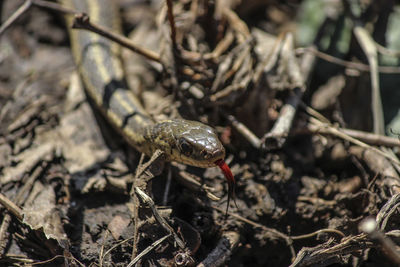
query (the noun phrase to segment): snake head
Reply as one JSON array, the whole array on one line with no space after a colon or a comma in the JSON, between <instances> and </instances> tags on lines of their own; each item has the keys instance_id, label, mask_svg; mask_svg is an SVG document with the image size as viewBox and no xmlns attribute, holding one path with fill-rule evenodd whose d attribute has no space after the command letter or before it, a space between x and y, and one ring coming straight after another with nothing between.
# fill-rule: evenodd
<instances>
[{"instance_id":1,"label":"snake head","mask_svg":"<svg viewBox=\"0 0 400 267\"><path fill-rule=\"evenodd\" d=\"M155 141L160 149L166 153L167 160L180 162L185 164L204 168L216 166L216 161L225 159L225 150L214 129L206 125L199 122L186 120L177 119L175 120L170 120L159 123L156 126L157 132L154 136L160 136Z\"/></svg>"},{"instance_id":2,"label":"snake head","mask_svg":"<svg viewBox=\"0 0 400 267\"><path fill-rule=\"evenodd\" d=\"M180 162L185 164L204 168L218 166L226 177L229 186L227 207L226 212L227 217L230 200L232 197L236 206L235 195L235 179L230 169L224 160L225 154L225 150L214 129L200 122L177 119L178 120L170 120L158 123L153 128L153 135L152 139L154 144L165 153L167 160Z\"/></svg>"}]
</instances>

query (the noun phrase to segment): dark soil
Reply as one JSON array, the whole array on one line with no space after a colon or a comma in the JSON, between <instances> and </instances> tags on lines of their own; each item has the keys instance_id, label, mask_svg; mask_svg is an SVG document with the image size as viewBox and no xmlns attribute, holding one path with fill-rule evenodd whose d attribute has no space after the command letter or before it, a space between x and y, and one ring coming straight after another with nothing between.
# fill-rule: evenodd
<instances>
[{"instance_id":1,"label":"dark soil","mask_svg":"<svg viewBox=\"0 0 400 267\"><path fill-rule=\"evenodd\" d=\"M203 122L215 127L227 151L226 159L236 179L235 202L230 203L229 214L225 217L228 193L228 186L219 168L201 169L156 159L149 167L140 163L141 155L129 146L86 97L71 56L68 35L62 14L33 6L17 20L0 37L0 266L40 264L50 266L126 266L136 257L138 266L204 265L209 266L391 266L400 265L399 242L400 215L399 140L400 81L398 52L391 55L392 62L385 61L380 53L378 72L369 71L370 60L363 51L369 43L355 34L357 25L382 46L389 46L390 23L382 17L395 14L395 2L387 1L351 7L348 1L313 9L323 17L319 23L309 18L305 6L314 1L176 1L174 8L178 47L173 54L168 16L146 1L119 1L124 33L141 46L158 52L164 67L124 49L123 56L129 83L151 115L158 120L178 116ZM24 1L0 1L1 21L6 21ZM362 225L368 217L377 224L372 234L366 233ZM374 96L371 79L376 73L381 97ZM299 36L307 25L315 34L306 41ZM151 200L165 224L160 223L151 207ZM298 44L280 32L292 31ZM152 199L146 202L137 190L144 192ZM327 58L317 50L335 57ZM362 15L353 13L357 7Z\"/></svg>"}]
</instances>

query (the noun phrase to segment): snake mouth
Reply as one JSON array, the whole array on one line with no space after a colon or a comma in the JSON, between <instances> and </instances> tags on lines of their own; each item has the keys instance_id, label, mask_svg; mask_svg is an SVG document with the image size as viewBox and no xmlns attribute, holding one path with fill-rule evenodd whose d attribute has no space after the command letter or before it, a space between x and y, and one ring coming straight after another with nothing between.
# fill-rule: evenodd
<instances>
[{"instance_id":1,"label":"snake mouth","mask_svg":"<svg viewBox=\"0 0 400 267\"><path fill-rule=\"evenodd\" d=\"M192 165L205 168L217 166L220 166L216 163L222 161L222 163L225 156L225 151L222 149L217 149L215 150L210 152L209 150L205 155L203 154L200 156L199 157L195 164Z\"/></svg>"},{"instance_id":2,"label":"snake mouth","mask_svg":"<svg viewBox=\"0 0 400 267\"><path fill-rule=\"evenodd\" d=\"M221 170L223 173L228 183L228 198L226 211L225 218L227 218L229 207L231 197L234 201L236 208L237 206L235 198L235 185L236 183L233 175L229 167L225 162L223 159L218 159L215 163Z\"/></svg>"}]
</instances>

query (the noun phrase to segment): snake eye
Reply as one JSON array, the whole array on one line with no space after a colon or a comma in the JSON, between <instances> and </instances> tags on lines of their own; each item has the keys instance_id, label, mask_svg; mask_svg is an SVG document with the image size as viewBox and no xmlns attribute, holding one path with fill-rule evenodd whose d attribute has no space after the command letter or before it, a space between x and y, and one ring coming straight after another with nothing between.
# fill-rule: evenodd
<instances>
[{"instance_id":1,"label":"snake eye","mask_svg":"<svg viewBox=\"0 0 400 267\"><path fill-rule=\"evenodd\" d=\"M182 138L180 138L179 141L179 146L181 151L184 155L189 156L191 155L193 150L192 146L186 139Z\"/></svg>"}]
</instances>

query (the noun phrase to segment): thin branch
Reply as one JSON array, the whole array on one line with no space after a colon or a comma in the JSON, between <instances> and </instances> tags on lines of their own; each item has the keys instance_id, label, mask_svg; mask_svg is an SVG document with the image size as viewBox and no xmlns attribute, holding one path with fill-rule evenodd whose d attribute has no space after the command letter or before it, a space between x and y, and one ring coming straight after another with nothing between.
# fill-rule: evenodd
<instances>
[{"instance_id":1,"label":"thin branch","mask_svg":"<svg viewBox=\"0 0 400 267\"><path fill-rule=\"evenodd\" d=\"M315 131L326 134L330 134L338 137L348 141L358 146L362 147L366 149L370 149L382 156L386 158L400 167L400 161L388 153L381 150L375 147L370 146L365 142L366 140L358 139L359 136L355 135L356 136L349 135L350 131L344 131L340 128L334 127L325 117L315 110L309 107L303 103L300 103L305 110L310 116L310 122L309 126Z\"/></svg>"},{"instance_id":2,"label":"thin branch","mask_svg":"<svg viewBox=\"0 0 400 267\"><path fill-rule=\"evenodd\" d=\"M288 66L286 66L288 75L292 81L293 85L295 86L291 94L286 101L285 105L281 108L279 116L275 122L273 128L262 137L261 141L263 150L280 149L286 141L294 120L295 115L302 97L307 87L306 83L314 67L315 57L312 53L305 54L299 63L294 53L293 36L290 34L286 34L282 45L282 49L280 52L282 58L285 58Z\"/></svg>"},{"instance_id":3,"label":"thin branch","mask_svg":"<svg viewBox=\"0 0 400 267\"><path fill-rule=\"evenodd\" d=\"M0 204L2 205L10 212L20 220L22 221L23 217L22 211L21 208L16 205L9 199L4 195L0 193Z\"/></svg>"},{"instance_id":4,"label":"thin branch","mask_svg":"<svg viewBox=\"0 0 400 267\"><path fill-rule=\"evenodd\" d=\"M358 139L363 142L368 143L369 145L393 147L400 146L400 139L388 136L380 135L367 132L356 130L344 128L338 128L338 130L351 137ZM301 107L310 115L314 117L320 121L324 123L330 124L330 121L316 110L306 105L305 103L301 102ZM329 133L327 132L323 132L323 129L321 129L309 124L307 129L313 133Z\"/></svg>"},{"instance_id":5,"label":"thin branch","mask_svg":"<svg viewBox=\"0 0 400 267\"><path fill-rule=\"evenodd\" d=\"M159 224L173 236L177 244L181 249L185 249L185 245L184 243L178 236L175 232L173 228L166 222L164 218L162 218L158 212L152 199L143 191L139 188L135 186L135 192L142 200L152 211L153 215Z\"/></svg>"},{"instance_id":6,"label":"thin branch","mask_svg":"<svg viewBox=\"0 0 400 267\"><path fill-rule=\"evenodd\" d=\"M176 175L175 179L180 183L191 190L198 192L205 193L207 197L208 198L213 201L218 201L221 199L220 198L213 194L213 188L206 185L207 184L201 183L199 182L200 178L192 174L185 171L179 171L178 175ZM172 162L171 164L176 167L177 167L177 163ZM195 177L199 178L197 180Z\"/></svg>"},{"instance_id":7,"label":"thin branch","mask_svg":"<svg viewBox=\"0 0 400 267\"><path fill-rule=\"evenodd\" d=\"M400 255L397 251L396 246L396 244L381 231L377 228L377 222L372 218L367 218L361 222L359 226L360 230L367 234L369 238L376 242L380 244L380 248L383 250L384 254L388 256L388 257L396 266L400 266Z\"/></svg>"},{"instance_id":8,"label":"thin branch","mask_svg":"<svg viewBox=\"0 0 400 267\"><path fill-rule=\"evenodd\" d=\"M334 233L342 237L345 237L344 233L336 229L321 229L314 232L307 234L295 236L290 236L290 238L294 240L298 240L303 239L310 238L317 235L321 233Z\"/></svg>"},{"instance_id":9,"label":"thin branch","mask_svg":"<svg viewBox=\"0 0 400 267\"><path fill-rule=\"evenodd\" d=\"M32 0L26 0L23 5L22 5L5 21L0 27L0 37L18 18L22 15L32 6Z\"/></svg>"},{"instance_id":10,"label":"thin branch","mask_svg":"<svg viewBox=\"0 0 400 267\"><path fill-rule=\"evenodd\" d=\"M128 38L124 36L114 33L108 29L102 26L97 24L90 21L90 17L85 13L81 13L76 15L73 23L72 28L77 29L84 29L96 33L109 39L129 49L134 52L139 54L150 60L160 63L162 63L158 54L150 50L140 47L136 45Z\"/></svg>"},{"instance_id":11,"label":"thin branch","mask_svg":"<svg viewBox=\"0 0 400 267\"><path fill-rule=\"evenodd\" d=\"M174 20L173 9L173 5L171 0L166 0L167 6L168 15L168 19L170 24L171 32L171 38L174 51L177 51L176 33L175 18Z\"/></svg>"},{"instance_id":12,"label":"thin branch","mask_svg":"<svg viewBox=\"0 0 400 267\"><path fill-rule=\"evenodd\" d=\"M235 129L245 138L249 141L252 146L258 149L259 147L260 149L261 141L250 129L249 129L242 123L237 120L233 115L228 115L227 118Z\"/></svg>"},{"instance_id":13,"label":"thin branch","mask_svg":"<svg viewBox=\"0 0 400 267\"><path fill-rule=\"evenodd\" d=\"M388 136L385 136L357 130L344 128L339 128L337 129L345 134L357 139L370 145L379 146L396 147L400 146L400 141L396 138ZM330 132L312 125L308 125L308 127L307 131L309 131L312 133L328 133ZM304 131L300 129L299 131L295 130L294 132L300 132Z\"/></svg>"},{"instance_id":14,"label":"thin branch","mask_svg":"<svg viewBox=\"0 0 400 267\"><path fill-rule=\"evenodd\" d=\"M310 52L314 54L321 59L331 63L346 67L346 68L355 69L361 71L367 72L371 71L370 66L365 64L354 62L348 61L338 58L317 50L315 47L308 47L306 48L297 48L296 51L297 54L301 54L305 53ZM398 67L378 66L378 69L379 73L384 73L393 74L400 73L400 69Z\"/></svg>"},{"instance_id":15,"label":"thin branch","mask_svg":"<svg viewBox=\"0 0 400 267\"><path fill-rule=\"evenodd\" d=\"M310 116L310 120L311 124L312 124L323 132L326 132L333 135L348 141L356 145L364 148L373 150L375 152L391 161L393 163L400 165L400 164L399 160L395 158L391 155L375 147L373 147L367 144L340 131L340 130L333 126L329 124L325 123L323 123L315 118L311 117Z\"/></svg>"},{"instance_id":16,"label":"thin branch","mask_svg":"<svg viewBox=\"0 0 400 267\"><path fill-rule=\"evenodd\" d=\"M275 229L267 227L261 224L255 222L239 215L235 213L229 212L228 213L229 215L252 226L256 228L260 228L265 231L271 234L271 236L272 236L277 239L281 239L285 240L287 244L291 244L291 240L289 236ZM216 206L210 206L214 209L222 213L226 212L222 209Z\"/></svg>"},{"instance_id":17,"label":"thin branch","mask_svg":"<svg viewBox=\"0 0 400 267\"><path fill-rule=\"evenodd\" d=\"M337 262L340 256L353 253L353 252L362 250L373 247L375 246L367 239L365 234L361 234L356 236L351 236L347 238L343 238L339 244L331 245L331 241L327 241L325 244L314 247L304 247L299 251L290 267L310 266L315 265L322 266L326 266L333 262Z\"/></svg>"},{"instance_id":18,"label":"thin branch","mask_svg":"<svg viewBox=\"0 0 400 267\"><path fill-rule=\"evenodd\" d=\"M10 214L4 214L1 225L0 226L0 258L3 258L6 250L6 248L8 245L8 239L11 233L8 230L10 224L12 220L12 218Z\"/></svg>"},{"instance_id":19,"label":"thin branch","mask_svg":"<svg viewBox=\"0 0 400 267\"><path fill-rule=\"evenodd\" d=\"M372 105L373 125L373 132L377 134L384 134L384 116L383 112L382 101L380 91L380 87L378 71L378 53L376 47L372 38L365 28L358 26L356 26L353 30L357 40L359 44L367 58L368 62L370 66L371 86L372 91L371 95L372 99L371 107Z\"/></svg>"},{"instance_id":20,"label":"thin branch","mask_svg":"<svg viewBox=\"0 0 400 267\"><path fill-rule=\"evenodd\" d=\"M130 241L130 240L134 239L134 237L130 237L130 238L124 240L116 244L109 249L103 254L105 255L100 255L100 264L99 262L100 266L100 267L103 266L104 259L106 256L107 255L119 246Z\"/></svg>"},{"instance_id":21,"label":"thin branch","mask_svg":"<svg viewBox=\"0 0 400 267\"><path fill-rule=\"evenodd\" d=\"M72 9L63 6L59 4L41 0L27 0L0 28L0 35L19 17L29 9L33 5L44 8L49 9L61 13L71 15L75 15L75 19L73 24L73 28L78 29L83 29L91 31L109 39L129 49L134 52L139 54L150 60L157 62L161 64L160 58L158 54L150 50L140 47L133 43L130 39L118 34L113 33L112 31L95 23L90 22L90 19L88 15L84 13L80 13Z\"/></svg>"},{"instance_id":22,"label":"thin branch","mask_svg":"<svg viewBox=\"0 0 400 267\"><path fill-rule=\"evenodd\" d=\"M229 231L228 232L224 232L222 236L217 245L200 264L197 265L197 267L215 267L223 265L227 261L238 244L240 240L240 236L238 232Z\"/></svg>"},{"instance_id":23,"label":"thin branch","mask_svg":"<svg viewBox=\"0 0 400 267\"><path fill-rule=\"evenodd\" d=\"M160 244L165 240L171 236L171 234L169 234L165 236L156 241L145 249L130 262L127 266L127 267L131 267L135 265L140 259L152 250Z\"/></svg>"},{"instance_id":24,"label":"thin branch","mask_svg":"<svg viewBox=\"0 0 400 267\"><path fill-rule=\"evenodd\" d=\"M75 10L68 8L65 7L60 4L47 1L39 0L32 0L32 3L36 6L48 9L59 12L65 14L72 14L70 15L77 14L77 13Z\"/></svg>"}]
</instances>

